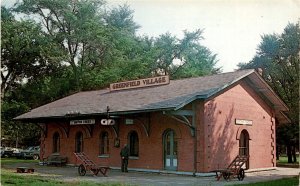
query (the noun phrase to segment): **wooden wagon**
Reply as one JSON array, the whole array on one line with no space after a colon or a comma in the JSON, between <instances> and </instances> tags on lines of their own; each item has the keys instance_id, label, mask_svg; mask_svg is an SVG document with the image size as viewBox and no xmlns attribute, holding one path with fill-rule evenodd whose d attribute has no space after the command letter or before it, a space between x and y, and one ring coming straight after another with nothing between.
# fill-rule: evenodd
<instances>
[{"instance_id":1,"label":"wooden wagon","mask_svg":"<svg viewBox=\"0 0 300 186\"><path fill-rule=\"evenodd\" d=\"M88 157L85 153L81 152L79 153L75 153L73 154L77 157L75 158L81 162L81 163L78 168L78 173L80 176L84 176L88 170L89 171L93 174L96 175L98 175L99 171L103 176L107 176L107 174L110 169L110 167L106 166L98 166L91 160Z\"/></svg>"},{"instance_id":2,"label":"wooden wagon","mask_svg":"<svg viewBox=\"0 0 300 186\"><path fill-rule=\"evenodd\" d=\"M216 173L216 177L218 181L223 177L226 180L228 180L232 178L239 178L237 179L241 181L243 180L245 176L245 172L243 168L242 168L247 162L249 158L248 156L242 156L238 155L230 164L226 169L220 169L212 171Z\"/></svg>"}]
</instances>

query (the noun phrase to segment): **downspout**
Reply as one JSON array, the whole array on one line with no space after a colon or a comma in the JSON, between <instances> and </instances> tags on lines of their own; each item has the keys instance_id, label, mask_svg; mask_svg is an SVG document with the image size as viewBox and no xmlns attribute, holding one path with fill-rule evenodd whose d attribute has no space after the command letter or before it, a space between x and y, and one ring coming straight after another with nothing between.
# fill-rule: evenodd
<instances>
[{"instance_id":1,"label":"downspout","mask_svg":"<svg viewBox=\"0 0 300 186\"><path fill-rule=\"evenodd\" d=\"M195 101L192 105L192 109L194 114L192 118L192 125L194 128L194 169L193 174L194 178L196 176L197 168L197 127L195 119L196 117L197 112L196 111L196 106Z\"/></svg>"}]
</instances>

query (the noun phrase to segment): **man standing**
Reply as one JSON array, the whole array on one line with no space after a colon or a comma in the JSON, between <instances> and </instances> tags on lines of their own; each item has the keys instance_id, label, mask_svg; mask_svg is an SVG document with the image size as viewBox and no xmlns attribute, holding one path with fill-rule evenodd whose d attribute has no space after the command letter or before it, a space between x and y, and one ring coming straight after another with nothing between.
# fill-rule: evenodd
<instances>
[{"instance_id":1,"label":"man standing","mask_svg":"<svg viewBox=\"0 0 300 186\"><path fill-rule=\"evenodd\" d=\"M123 148L121 150L120 155L122 160L122 164L121 171L124 172L128 172L127 168L128 166L128 165L129 149L126 143Z\"/></svg>"}]
</instances>

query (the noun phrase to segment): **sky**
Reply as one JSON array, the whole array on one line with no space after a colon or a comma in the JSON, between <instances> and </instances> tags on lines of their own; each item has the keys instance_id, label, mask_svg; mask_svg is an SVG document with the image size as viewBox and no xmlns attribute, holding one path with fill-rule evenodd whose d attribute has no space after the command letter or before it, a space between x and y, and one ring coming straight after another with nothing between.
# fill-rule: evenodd
<instances>
[{"instance_id":1,"label":"sky","mask_svg":"<svg viewBox=\"0 0 300 186\"><path fill-rule=\"evenodd\" d=\"M156 37L167 32L168 32L182 39L183 34L183 30L193 31L197 29L204 29L204 39L200 43L209 48L212 52L217 54L218 61L217 66L222 68L224 72L234 71L237 67L236 65L241 62L249 62L254 56L263 34L282 33L285 27L288 23L296 23L300 18L300 0L127 0L110 0L109 3L115 6L119 4L123 4L127 2L134 11L134 19L141 27L137 34Z\"/></svg>"},{"instance_id":2,"label":"sky","mask_svg":"<svg viewBox=\"0 0 300 186\"><path fill-rule=\"evenodd\" d=\"M213 53L217 54L218 61L217 66L222 68L223 72L229 72L237 69L237 64L241 62L249 62L254 56L263 34L281 34L288 23L295 23L300 20L300 0L107 0L107 7L113 7L127 3L134 11L134 21L138 23L141 27L138 31L138 35L145 35L153 37L157 37L162 34L169 32L173 35L182 38L184 30L193 31L200 29L204 30L203 34L204 38L200 43L210 49ZM2 0L2 4L13 4L14 0Z\"/></svg>"}]
</instances>

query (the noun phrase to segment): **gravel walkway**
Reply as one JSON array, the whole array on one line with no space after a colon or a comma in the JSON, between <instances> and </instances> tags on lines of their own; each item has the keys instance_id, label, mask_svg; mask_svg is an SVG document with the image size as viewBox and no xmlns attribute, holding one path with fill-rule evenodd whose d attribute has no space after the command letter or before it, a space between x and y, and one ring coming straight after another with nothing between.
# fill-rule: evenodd
<instances>
[{"instance_id":1,"label":"gravel walkway","mask_svg":"<svg viewBox=\"0 0 300 186\"><path fill-rule=\"evenodd\" d=\"M207 185L212 186L227 185L249 183L271 180L294 176L299 176L299 169L295 168L286 168L278 167L274 170L255 172L247 172L244 181L238 181L236 178L230 181L226 181L222 179L218 181L213 177L197 177L167 174L148 173L136 172L123 173L118 170L111 170L108 177L103 177L102 175L94 176L89 172L84 176L78 176L77 167L66 166L64 167L42 166L35 163L23 163L21 164L4 165L1 167L8 169L12 169L16 170L16 168L22 166L29 167L33 167L35 170L35 175L38 175L52 178L57 180L66 181L92 181L101 183L105 183L109 182L114 183L119 182L128 184L132 185L163 186L171 185L172 186L181 186L186 185L191 186L198 185L205 186Z\"/></svg>"}]
</instances>

